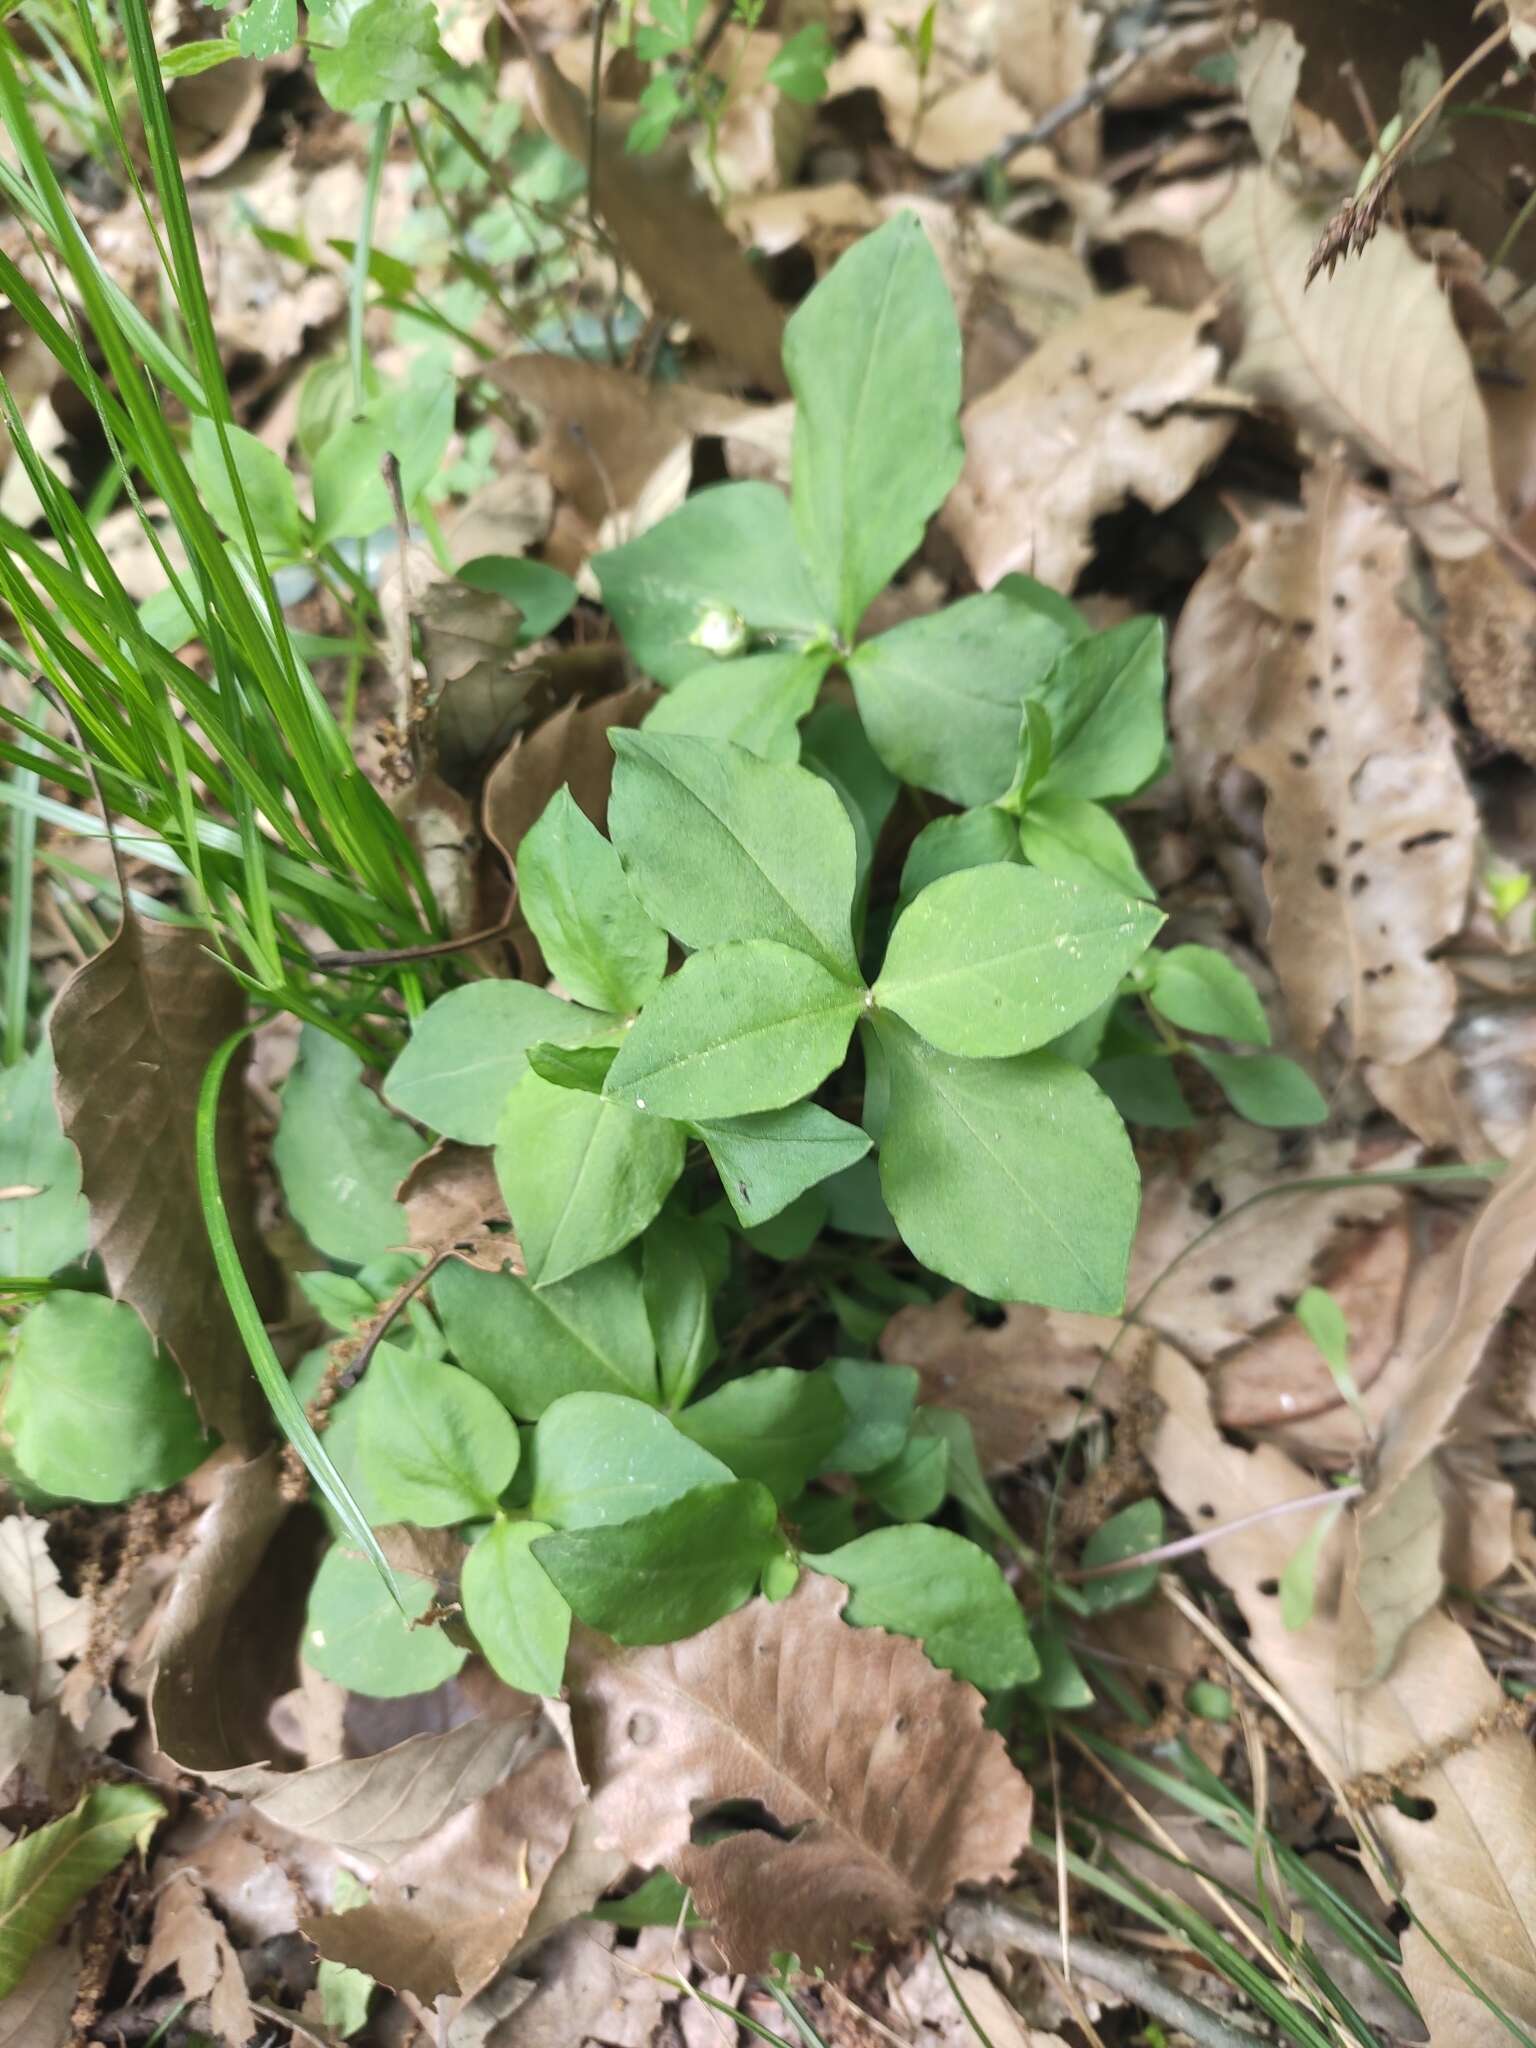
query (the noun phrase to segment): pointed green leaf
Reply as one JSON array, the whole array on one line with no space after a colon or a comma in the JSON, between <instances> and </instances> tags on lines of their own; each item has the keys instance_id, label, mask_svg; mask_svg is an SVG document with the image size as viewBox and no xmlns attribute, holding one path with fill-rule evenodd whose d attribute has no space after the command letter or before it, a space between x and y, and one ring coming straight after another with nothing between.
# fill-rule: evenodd
<instances>
[{"instance_id":1,"label":"pointed green leaf","mask_svg":"<svg viewBox=\"0 0 1536 2048\"><path fill-rule=\"evenodd\" d=\"M641 1402L603 1394L573 1394L555 1402L538 1422L532 1441L532 1516L562 1530L619 1524L658 1508L699 1486L731 1478L728 1466L683 1435L671 1420Z\"/></svg>"},{"instance_id":2,"label":"pointed green leaf","mask_svg":"<svg viewBox=\"0 0 1536 2048\"><path fill-rule=\"evenodd\" d=\"M471 1549L462 1567L461 1588L465 1617L485 1657L502 1682L521 1691L555 1698L561 1690L572 1612L531 1550L535 1540L553 1533L550 1524L537 1521L500 1521L494 1524Z\"/></svg>"},{"instance_id":3,"label":"pointed green leaf","mask_svg":"<svg viewBox=\"0 0 1536 2048\"><path fill-rule=\"evenodd\" d=\"M1106 808L1087 799L1038 791L1019 821L1019 845L1026 860L1043 871L1071 881L1094 882L1149 901L1156 893L1142 872L1128 836Z\"/></svg>"},{"instance_id":4,"label":"pointed green leaf","mask_svg":"<svg viewBox=\"0 0 1536 2048\"><path fill-rule=\"evenodd\" d=\"M432 1281L433 1298L448 1342L459 1365L490 1389L505 1407L520 1418L537 1419L559 1397L578 1392L614 1393L653 1403L658 1399L655 1348L632 1255L621 1254L585 1269L576 1279L536 1289L520 1276L505 1272L486 1273L455 1259L444 1264Z\"/></svg>"},{"instance_id":5,"label":"pointed green leaf","mask_svg":"<svg viewBox=\"0 0 1536 2048\"><path fill-rule=\"evenodd\" d=\"M844 1430L829 1452L822 1470L860 1475L876 1471L898 1458L910 1431L920 1378L914 1368L848 1358L833 1358L825 1368L840 1393L848 1413Z\"/></svg>"},{"instance_id":6,"label":"pointed green leaf","mask_svg":"<svg viewBox=\"0 0 1536 2048\"><path fill-rule=\"evenodd\" d=\"M262 553L270 564L293 560L304 552L304 532L293 478L279 454L248 432L227 422L223 427L235 476L239 481ZM205 504L224 533L237 544L244 544L245 529L230 473L214 422L206 417L193 421L190 438L192 474Z\"/></svg>"},{"instance_id":7,"label":"pointed green leaf","mask_svg":"<svg viewBox=\"0 0 1536 2048\"><path fill-rule=\"evenodd\" d=\"M984 1690L999 1690L1035 1679L1040 1669L1019 1602L994 1560L972 1542L956 1533L922 1523L872 1531L833 1552L805 1560L816 1570L845 1582L853 1594L843 1611L844 1621L855 1626L875 1626L918 1639L931 1662Z\"/></svg>"},{"instance_id":8,"label":"pointed green leaf","mask_svg":"<svg viewBox=\"0 0 1536 2048\"><path fill-rule=\"evenodd\" d=\"M135 1848L144 1851L165 1810L162 1801L145 1786L103 1783L89 1790L70 1813L14 1841L0 1853L0 2000L8 1999L21 1982L34 1955L55 1938L79 1902Z\"/></svg>"},{"instance_id":9,"label":"pointed green leaf","mask_svg":"<svg viewBox=\"0 0 1536 2048\"><path fill-rule=\"evenodd\" d=\"M1164 1519L1161 1503L1154 1498L1133 1503L1110 1517L1090 1537L1082 1550L1082 1567L1090 1570L1119 1562L1160 1546L1164 1538ZM1156 1586L1159 1568L1156 1564L1138 1566L1078 1585L1075 1589L1090 1613L1104 1612L1145 1598Z\"/></svg>"},{"instance_id":10,"label":"pointed green leaf","mask_svg":"<svg viewBox=\"0 0 1536 2048\"><path fill-rule=\"evenodd\" d=\"M674 1412L687 1399L718 1353L713 1316L713 1297L730 1257L721 1226L666 1211L647 1229L642 1242L642 1286L646 1309L656 1343L657 1369L664 1404Z\"/></svg>"},{"instance_id":11,"label":"pointed green leaf","mask_svg":"<svg viewBox=\"0 0 1536 2048\"><path fill-rule=\"evenodd\" d=\"M1148 996L1153 1008L1181 1029L1222 1037L1244 1044L1267 1046L1270 1041L1269 1023L1261 1001L1251 981L1228 956L1208 947L1188 943L1157 954L1148 963L1154 972Z\"/></svg>"},{"instance_id":12,"label":"pointed green leaf","mask_svg":"<svg viewBox=\"0 0 1536 2048\"><path fill-rule=\"evenodd\" d=\"M1233 1109L1246 1120L1267 1128L1292 1128L1312 1126L1327 1121L1328 1103L1305 1070L1289 1058L1272 1053L1227 1054L1192 1045L1187 1050L1215 1078Z\"/></svg>"},{"instance_id":13,"label":"pointed green leaf","mask_svg":"<svg viewBox=\"0 0 1536 2048\"><path fill-rule=\"evenodd\" d=\"M1019 861L1018 826L1008 815L991 805L931 820L914 838L902 870L899 888L899 911L904 909L933 882L971 868Z\"/></svg>"},{"instance_id":14,"label":"pointed green leaf","mask_svg":"<svg viewBox=\"0 0 1536 2048\"><path fill-rule=\"evenodd\" d=\"M849 1413L833 1379L823 1372L805 1372L789 1367L768 1367L731 1381L704 1399L689 1406L677 1418L677 1427L690 1439L722 1460L738 1477L760 1481L781 1504L792 1500L824 1465L826 1457L845 1432Z\"/></svg>"},{"instance_id":15,"label":"pointed green leaf","mask_svg":"<svg viewBox=\"0 0 1536 2048\"><path fill-rule=\"evenodd\" d=\"M357 1056L327 1033L307 1024L301 1033L299 1059L283 1089L281 1115L272 1154L290 1211L311 1242L329 1257L358 1266L408 1240L408 1223L393 1191L426 1148L418 1134L394 1116L363 1083L363 1067Z\"/></svg>"},{"instance_id":16,"label":"pointed green leaf","mask_svg":"<svg viewBox=\"0 0 1536 2048\"><path fill-rule=\"evenodd\" d=\"M660 983L667 964L666 934L645 915L626 881L617 851L580 809L566 785L557 791L514 852L519 904L555 980L589 1009L625 1014L638 1010Z\"/></svg>"},{"instance_id":17,"label":"pointed green leaf","mask_svg":"<svg viewBox=\"0 0 1536 2048\"><path fill-rule=\"evenodd\" d=\"M695 670L661 698L643 722L643 730L729 740L765 760L795 763L800 755L799 721L809 713L833 656L829 647L753 653Z\"/></svg>"},{"instance_id":18,"label":"pointed green leaf","mask_svg":"<svg viewBox=\"0 0 1536 2048\"><path fill-rule=\"evenodd\" d=\"M749 1227L772 1219L809 1188L863 1159L870 1146L869 1136L815 1104L802 1102L757 1115L699 1121L695 1127L710 1153L732 1209L740 1223Z\"/></svg>"},{"instance_id":19,"label":"pointed green leaf","mask_svg":"<svg viewBox=\"0 0 1536 2048\"><path fill-rule=\"evenodd\" d=\"M1132 794L1157 773L1164 751L1165 630L1160 619L1137 618L1080 640L1063 651L1035 695L1050 717L1055 747L1044 787L1051 793L1097 799Z\"/></svg>"},{"instance_id":20,"label":"pointed green leaf","mask_svg":"<svg viewBox=\"0 0 1536 2048\"><path fill-rule=\"evenodd\" d=\"M526 1051L541 1040L570 1048L617 1028L614 1017L584 1009L526 982L486 980L453 990L431 1004L413 1028L411 1039L390 1070L382 1092L400 1111L448 1137L476 1145L492 1144L503 1104L527 1070Z\"/></svg>"},{"instance_id":21,"label":"pointed green leaf","mask_svg":"<svg viewBox=\"0 0 1536 2048\"><path fill-rule=\"evenodd\" d=\"M385 1392L367 1409L360 1432L360 1455L373 1496L389 1519L425 1527L446 1526L492 1513L517 1469L520 1449L517 1429L506 1409L484 1385L457 1368L410 1357L397 1351L375 1359L367 1376L380 1378Z\"/></svg>"}]
</instances>

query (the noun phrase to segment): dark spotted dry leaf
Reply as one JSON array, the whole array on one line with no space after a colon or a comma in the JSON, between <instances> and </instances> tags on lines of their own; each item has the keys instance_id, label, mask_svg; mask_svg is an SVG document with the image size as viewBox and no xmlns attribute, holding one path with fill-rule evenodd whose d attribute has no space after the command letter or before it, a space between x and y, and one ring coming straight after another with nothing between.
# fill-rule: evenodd
<instances>
[{"instance_id":1,"label":"dark spotted dry leaf","mask_svg":"<svg viewBox=\"0 0 1536 2048\"><path fill-rule=\"evenodd\" d=\"M195 1178L195 1121L199 1082L216 1048L245 1021L245 996L199 930L144 922L127 908L113 941L78 970L59 995L50 1022L62 1127L80 1155L93 1247L100 1255L114 1296L130 1303L181 1368L205 1425L247 1452L271 1437L270 1419L217 1274ZM256 1229L244 1154L243 1057L235 1057L220 1105L218 1138L225 1200L247 1275L260 1298L270 1271Z\"/></svg>"},{"instance_id":2,"label":"dark spotted dry leaf","mask_svg":"<svg viewBox=\"0 0 1536 2048\"><path fill-rule=\"evenodd\" d=\"M1431 956L1463 926L1474 865L1477 821L1448 718L1433 700L1430 643L1402 597L1410 565L1409 537L1390 513L1338 469L1312 472L1299 516L1282 512L1251 524L1220 552L1195 586L1173 639L1171 704L1179 767L1193 806L1220 847L1243 829L1244 786L1262 791L1263 881L1271 918L1264 942L1302 1045L1313 1048L1341 1015L1356 1055L1394 1065L1412 1059L1440 1041L1455 1011L1452 972Z\"/></svg>"},{"instance_id":3,"label":"dark spotted dry leaf","mask_svg":"<svg viewBox=\"0 0 1536 2048\"><path fill-rule=\"evenodd\" d=\"M687 321L692 330L765 392L781 393L786 389L780 357L784 316L715 209L695 184L687 151L678 141L650 156L627 153L625 129L610 116L599 114L594 145L586 96L562 76L550 59L535 57L532 68L532 95L537 115L554 141L581 164L595 157L594 204L622 254L659 310Z\"/></svg>"},{"instance_id":4,"label":"dark spotted dry leaf","mask_svg":"<svg viewBox=\"0 0 1536 2048\"><path fill-rule=\"evenodd\" d=\"M997 1735L983 1729L981 1694L932 1666L915 1643L874 1628L851 1628L839 1619L847 1590L835 1581L808 1574L789 1597L775 1604L760 1598L686 1642L630 1651L578 1630L569 1671L575 1743L598 1825L637 1866L665 1865L692 1888L733 1970L765 1970L774 1951L794 1951L805 1969L838 1966L858 1944L903 1934L934 1919L958 1885L1005 1878L1028 1840L1032 1796ZM714 1806L757 1801L793 1840L752 1828L706 1848L690 1844L695 1820Z\"/></svg>"}]
</instances>

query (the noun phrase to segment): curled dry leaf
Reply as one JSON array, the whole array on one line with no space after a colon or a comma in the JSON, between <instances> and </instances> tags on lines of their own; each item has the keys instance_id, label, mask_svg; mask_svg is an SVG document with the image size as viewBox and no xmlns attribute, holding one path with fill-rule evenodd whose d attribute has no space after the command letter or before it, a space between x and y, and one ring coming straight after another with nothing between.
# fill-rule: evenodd
<instances>
[{"instance_id":1,"label":"curled dry leaf","mask_svg":"<svg viewBox=\"0 0 1536 2048\"><path fill-rule=\"evenodd\" d=\"M441 1994L470 1996L490 1978L524 1934L545 1884L568 1847L583 1788L564 1748L547 1748L525 1767L452 1815L441 1828L393 1861L386 1879L373 1884L371 1901L348 1912L327 1914L300 1923L325 1958L359 1968L391 1987L430 2002ZM595 1874L595 1888L570 1909L584 1912L619 1872L610 1856Z\"/></svg>"},{"instance_id":2,"label":"curled dry leaf","mask_svg":"<svg viewBox=\"0 0 1536 2048\"><path fill-rule=\"evenodd\" d=\"M212 1504L205 1510L171 1591L155 1637L149 1702L157 1746L179 1767L236 1787L249 1767L264 1765L277 1749L267 1719L273 1701L298 1683L298 1648L306 1601L322 1531L318 1518L307 1511L292 1513L280 1489L280 1462L275 1449L248 1463L225 1466Z\"/></svg>"},{"instance_id":3,"label":"curled dry leaf","mask_svg":"<svg viewBox=\"0 0 1536 2048\"><path fill-rule=\"evenodd\" d=\"M36 1710L58 1699L64 1677L62 1662L82 1655L89 1637L89 1603L66 1592L47 1546L47 1524L19 1510L0 1519L0 1682Z\"/></svg>"},{"instance_id":4,"label":"curled dry leaf","mask_svg":"<svg viewBox=\"0 0 1536 2048\"><path fill-rule=\"evenodd\" d=\"M686 321L699 336L763 390L778 394L786 389L780 357L784 316L714 208L696 187L686 151L678 143L647 156L627 153L624 128L601 113L593 137L585 95L564 78L548 58L535 57L531 72L531 95L537 115L554 141L581 164L594 163L593 199L618 248L658 308Z\"/></svg>"},{"instance_id":5,"label":"curled dry leaf","mask_svg":"<svg viewBox=\"0 0 1536 2048\"><path fill-rule=\"evenodd\" d=\"M571 1679L574 1738L598 1824L635 1864L668 1866L692 1888L733 1969L766 1970L775 1951L793 1951L806 1969L835 1966L858 1944L930 1922L958 1885L1004 1878L1027 1842L1032 1798L998 1736L982 1728L980 1694L932 1666L913 1641L840 1621L846 1588L811 1574L778 1604L760 1598L689 1640L655 1648L624 1650L583 1630L573 1639ZM690 1844L693 1820L711 1807L738 1800L758 1801L794 1838L787 1841L752 1828L706 1848Z\"/></svg>"},{"instance_id":6,"label":"curled dry leaf","mask_svg":"<svg viewBox=\"0 0 1536 2048\"><path fill-rule=\"evenodd\" d=\"M1311 474L1300 513L1254 522L1217 555L1192 592L1173 640L1171 706L1179 768L1197 815L1223 840L1247 776L1263 789L1264 889L1271 912L1266 946L1301 1042L1314 1047L1342 1011L1356 1055L1392 1064L1410 1060L1439 1041L1455 1013L1454 977L1431 953L1462 927L1473 869L1477 819L1446 716L1430 699L1429 641L1399 595L1409 567L1407 536L1389 513L1336 469Z\"/></svg>"},{"instance_id":7,"label":"curled dry leaf","mask_svg":"<svg viewBox=\"0 0 1536 2048\"><path fill-rule=\"evenodd\" d=\"M1076 0L1006 0L997 17L997 62L1003 81L1036 119L1056 109L1084 88L1091 71L1100 22ZM1072 171L1087 175L1099 168L1101 116L1090 108L1057 131L1051 144Z\"/></svg>"},{"instance_id":8,"label":"curled dry leaf","mask_svg":"<svg viewBox=\"0 0 1536 2048\"><path fill-rule=\"evenodd\" d=\"M520 1254L510 1231L505 1199L496 1180L489 1148L466 1145L455 1140L442 1140L414 1164L395 1193L407 1213L410 1244L431 1253L451 1247L469 1262L495 1271L510 1260L520 1269Z\"/></svg>"},{"instance_id":9,"label":"curled dry leaf","mask_svg":"<svg viewBox=\"0 0 1536 2048\"><path fill-rule=\"evenodd\" d=\"M197 929L144 923L129 909L115 938L75 973L58 997L49 1023L64 1131L79 1152L93 1240L115 1296L130 1303L181 1368L204 1423L241 1450L257 1449L270 1435L270 1421L214 1263L197 1186L195 1156L196 1087L214 1050L245 1021L245 995ZM244 1155L243 1058L236 1056L220 1103L218 1141L226 1204L246 1271L260 1299L271 1273L256 1230Z\"/></svg>"},{"instance_id":10,"label":"curled dry leaf","mask_svg":"<svg viewBox=\"0 0 1536 2048\"><path fill-rule=\"evenodd\" d=\"M158 1894L149 1942L132 1995L138 1999L151 1979L167 1969L175 1969L188 2000L207 1999L215 2036L221 2043L242 2044L256 2032L256 2024L239 1959L224 1927L211 1910L196 1875L184 1869L168 1879Z\"/></svg>"},{"instance_id":11,"label":"curled dry leaf","mask_svg":"<svg viewBox=\"0 0 1536 2048\"><path fill-rule=\"evenodd\" d=\"M1425 545L1448 556L1476 553L1500 518L1487 419L1471 362L1433 267L1418 258L1401 232L1383 225L1364 252L1307 286L1307 267L1325 219L1263 170L1242 179L1233 198L1205 231L1201 248L1214 276L1234 290L1244 343L1228 374L1235 387L1283 410L1324 440L1342 435L1368 465L1389 471Z\"/></svg>"},{"instance_id":12,"label":"curled dry leaf","mask_svg":"<svg viewBox=\"0 0 1536 2048\"><path fill-rule=\"evenodd\" d=\"M1092 554L1091 524L1133 496L1156 512L1174 503L1225 446L1234 428L1231 413L1217 410L1219 351L1202 337L1202 317L1152 306L1141 291L1128 291L1100 300L1057 329L1001 384L965 409L962 417L967 463L941 517L979 585L987 589L1009 571L1022 571L1058 588L1069 589Z\"/></svg>"},{"instance_id":13,"label":"curled dry leaf","mask_svg":"<svg viewBox=\"0 0 1536 2048\"><path fill-rule=\"evenodd\" d=\"M1071 1430L1090 1386L1098 1404L1114 1408L1122 1378L1116 1363L1103 1369L1104 1348L1118 1327L1110 1320L1020 1304L1005 1306L1001 1323L988 1327L971 1316L964 1291L957 1288L930 1306L914 1305L898 1310L881 1333L880 1352L888 1363L913 1367L920 1376L920 1402L957 1411L969 1420L982 1467L990 1476L1015 1470Z\"/></svg>"},{"instance_id":14,"label":"curled dry leaf","mask_svg":"<svg viewBox=\"0 0 1536 2048\"><path fill-rule=\"evenodd\" d=\"M1248 1650L1280 1692L1315 1764L1376 1849L1366 1866L1384 1899L1394 1895L1384 1856L1417 1923L1402 1934L1405 1978L1437 2048L1487 2048L1490 2012L1456 1967L1524 2028L1536 2024L1536 1871L1527 1849L1536 1821L1536 1756L1503 1711L1508 1705L1469 1634L1441 1612L1426 1615L1410 1632L1387 1678L1358 1690L1338 1690L1337 1540L1324 1552L1317 1613L1304 1629L1287 1631L1281 1618L1277 1581L1306 1530L1292 1515L1250 1526L1209 1545L1208 1561L1236 1596L1250 1633ZM1229 1444L1218 1431L1199 1372L1166 1350L1157 1363L1155 1385L1166 1406L1162 1423L1146 1448L1165 1495L1198 1527L1223 1522L1315 1491L1315 1482L1272 1446L1248 1453ZM1396 1784L1430 1805L1423 1819L1397 1808L1387 1793Z\"/></svg>"}]
</instances>

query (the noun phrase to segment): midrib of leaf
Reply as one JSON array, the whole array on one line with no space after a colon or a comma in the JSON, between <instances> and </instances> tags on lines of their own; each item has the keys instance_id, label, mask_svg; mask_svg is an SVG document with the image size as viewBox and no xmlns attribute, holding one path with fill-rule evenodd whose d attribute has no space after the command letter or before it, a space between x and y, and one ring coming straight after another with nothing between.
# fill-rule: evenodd
<instances>
[{"instance_id":1,"label":"midrib of leaf","mask_svg":"<svg viewBox=\"0 0 1536 2048\"><path fill-rule=\"evenodd\" d=\"M1007 946L963 962L937 967L925 974L899 973L893 978L898 994L935 988L956 980L987 975L988 971L1039 954L1049 960L1067 952L1066 941L1089 940L1115 935L1120 924L1135 920L1122 917L1105 925L1069 929L1061 935L1064 943L1058 946L1055 937ZM881 1000L878 982L875 990L877 1001Z\"/></svg>"},{"instance_id":2,"label":"midrib of leaf","mask_svg":"<svg viewBox=\"0 0 1536 2048\"><path fill-rule=\"evenodd\" d=\"M679 1055L667 1062L651 1067L632 1081L631 1086L647 1085L659 1075L671 1076L709 1059L723 1050L750 1042L802 1022L812 1022L844 1011L848 1012L850 1032L861 1005L857 992L845 985L843 992L785 1015L764 1022L747 1025L696 1050Z\"/></svg>"},{"instance_id":3,"label":"midrib of leaf","mask_svg":"<svg viewBox=\"0 0 1536 2048\"><path fill-rule=\"evenodd\" d=\"M880 355L884 328L894 292L897 266L905 260L905 249L898 247L887 272L864 356L843 444L845 453L852 451L859 441L864 413L872 381L873 366ZM839 621L845 635L851 637L858 624L858 618L849 614L853 596L851 585L848 536L852 528L852 462L844 460L839 495Z\"/></svg>"},{"instance_id":4,"label":"midrib of leaf","mask_svg":"<svg viewBox=\"0 0 1536 2048\"><path fill-rule=\"evenodd\" d=\"M615 1391L630 1398L644 1399L635 1393L635 1382L624 1377L607 1355L595 1349L588 1337L560 1315L547 1296L536 1287L530 1286L530 1292L550 1316L613 1383Z\"/></svg>"},{"instance_id":5,"label":"midrib of leaf","mask_svg":"<svg viewBox=\"0 0 1536 2048\"><path fill-rule=\"evenodd\" d=\"M569 1220L587 1177L608 1112L617 1106L601 1097L594 1097L600 1111L591 1126L588 1139L565 1201L550 1235L544 1265L553 1263L555 1248Z\"/></svg>"}]
</instances>

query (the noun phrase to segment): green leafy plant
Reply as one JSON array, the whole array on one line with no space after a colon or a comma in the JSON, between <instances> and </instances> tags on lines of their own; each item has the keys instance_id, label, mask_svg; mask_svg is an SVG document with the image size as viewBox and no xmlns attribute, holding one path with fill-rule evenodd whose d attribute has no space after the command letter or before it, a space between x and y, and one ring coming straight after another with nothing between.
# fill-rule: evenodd
<instances>
[{"instance_id":1,"label":"green leafy plant","mask_svg":"<svg viewBox=\"0 0 1536 2048\"><path fill-rule=\"evenodd\" d=\"M732 0L728 22L742 33L735 59L723 72L710 67L715 37L700 41L707 0L650 0L647 20L633 31L634 54L652 67L626 146L636 154L654 153L681 124L696 121L704 126L706 158L723 190L718 164L719 131L749 47L748 37L762 21L766 0ZM826 26L818 21L805 24L786 38L767 66L763 81L791 100L812 106L827 94L826 72L834 52Z\"/></svg>"}]
</instances>

